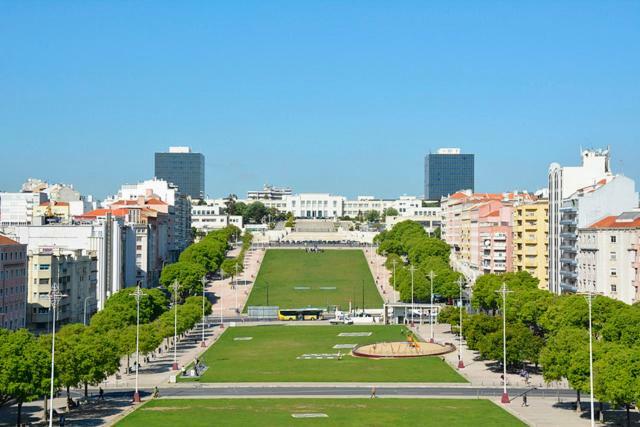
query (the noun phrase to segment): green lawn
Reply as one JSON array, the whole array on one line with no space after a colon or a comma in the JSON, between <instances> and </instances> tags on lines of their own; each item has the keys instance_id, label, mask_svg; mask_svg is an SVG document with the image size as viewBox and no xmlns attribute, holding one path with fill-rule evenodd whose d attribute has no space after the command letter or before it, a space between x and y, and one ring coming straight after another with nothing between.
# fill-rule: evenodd
<instances>
[{"instance_id":1,"label":"green lawn","mask_svg":"<svg viewBox=\"0 0 640 427\"><path fill-rule=\"evenodd\" d=\"M465 382L467 381L438 357L376 360L352 357L349 349L333 349L336 344L364 344L378 342L401 341L405 339L403 326L364 325L350 326L327 326L321 325L298 326L279 323L271 326L237 327L228 328L219 340L204 353L203 360L209 368L199 381L206 382ZM345 356L340 359L297 359L304 354L336 354L339 350ZM337 336L342 333L371 332L370 336L351 337ZM253 337L249 340L235 340L248 337Z\"/></svg>"},{"instance_id":2,"label":"green lawn","mask_svg":"<svg viewBox=\"0 0 640 427\"><path fill-rule=\"evenodd\" d=\"M445 426L449 427L462 426L505 426L524 426L527 425L489 401L485 400L441 399L353 399L277 399L163 399L151 401L129 415L116 425L121 427L152 426L156 427L185 425L192 426L306 426L375 426L388 427ZM327 414L326 418L294 418L292 414Z\"/></svg>"},{"instance_id":3,"label":"green lawn","mask_svg":"<svg viewBox=\"0 0 640 427\"><path fill-rule=\"evenodd\" d=\"M364 304L366 308L381 308L383 303L362 250L328 250L318 253L307 253L303 250L281 249L269 249L266 253L252 291L245 307L271 305L282 308L323 307L335 305L342 310L348 310L350 300L354 306L362 307L364 290ZM267 287L269 297L267 302Z\"/></svg>"}]
</instances>

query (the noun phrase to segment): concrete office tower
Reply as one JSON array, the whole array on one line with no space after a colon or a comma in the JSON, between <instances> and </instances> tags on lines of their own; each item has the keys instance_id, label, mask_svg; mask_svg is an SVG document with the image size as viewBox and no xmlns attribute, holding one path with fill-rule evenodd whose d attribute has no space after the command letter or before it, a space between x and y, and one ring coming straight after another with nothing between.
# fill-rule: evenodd
<instances>
[{"instance_id":1,"label":"concrete office tower","mask_svg":"<svg viewBox=\"0 0 640 427\"><path fill-rule=\"evenodd\" d=\"M0 234L0 327L15 330L26 326L26 321L25 316L26 312L27 292L27 246Z\"/></svg>"},{"instance_id":2,"label":"concrete office tower","mask_svg":"<svg viewBox=\"0 0 640 427\"><path fill-rule=\"evenodd\" d=\"M190 147L170 147L168 153L155 153L155 177L164 180L177 186L180 193L190 196L193 199L198 199L203 200L205 197L205 187L204 182L205 176L204 155L200 153L193 153Z\"/></svg>"},{"instance_id":3,"label":"concrete office tower","mask_svg":"<svg viewBox=\"0 0 640 427\"><path fill-rule=\"evenodd\" d=\"M474 191L474 154L461 154L460 148L441 148L434 154L430 153L425 157L424 178L424 196L426 200L439 200L461 190L469 190Z\"/></svg>"},{"instance_id":4,"label":"concrete office tower","mask_svg":"<svg viewBox=\"0 0 640 427\"><path fill-rule=\"evenodd\" d=\"M549 170L549 290L554 293L573 292L577 291L577 262L576 257L579 252L578 235L578 228L586 227L607 216L616 215L638 207L638 194L635 190L635 183L631 179L618 175L613 175L610 169L609 149L582 150L582 165L575 167L562 167L556 163L551 164Z\"/></svg>"}]
</instances>

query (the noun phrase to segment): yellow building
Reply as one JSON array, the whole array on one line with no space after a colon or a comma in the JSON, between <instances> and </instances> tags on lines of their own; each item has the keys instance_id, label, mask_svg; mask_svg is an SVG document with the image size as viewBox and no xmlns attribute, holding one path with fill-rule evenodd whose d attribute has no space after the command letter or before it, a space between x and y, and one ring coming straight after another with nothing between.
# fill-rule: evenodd
<instances>
[{"instance_id":1,"label":"yellow building","mask_svg":"<svg viewBox=\"0 0 640 427\"><path fill-rule=\"evenodd\" d=\"M533 202L518 204L514 207L513 216L513 261L514 271L527 271L533 276L539 279L539 288L548 289L548 200L539 200Z\"/></svg>"},{"instance_id":2,"label":"yellow building","mask_svg":"<svg viewBox=\"0 0 640 427\"><path fill-rule=\"evenodd\" d=\"M44 223L56 222L67 223L69 222L71 217L70 206L68 202L48 201L46 202L42 202L38 207L34 207L33 214L34 218L40 217L44 218Z\"/></svg>"}]
</instances>

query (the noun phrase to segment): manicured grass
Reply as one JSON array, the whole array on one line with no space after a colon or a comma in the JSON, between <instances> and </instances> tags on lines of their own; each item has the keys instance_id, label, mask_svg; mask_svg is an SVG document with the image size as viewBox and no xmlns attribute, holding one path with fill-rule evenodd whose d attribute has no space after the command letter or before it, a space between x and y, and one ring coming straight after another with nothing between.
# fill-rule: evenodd
<instances>
[{"instance_id":1,"label":"manicured grass","mask_svg":"<svg viewBox=\"0 0 640 427\"><path fill-rule=\"evenodd\" d=\"M364 308L381 308L383 303L362 250L328 250L318 253L307 253L303 250L281 249L269 249L266 253L252 291L245 307L270 305L278 306L282 309L289 308L315 307L324 308L331 305L336 305L342 310L348 310L350 300L354 306L362 308L364 288ZM267 286L269 296L267 305ZM294 289L298 287L311 289Z\"/></svg>"},{"instance_id":2,"label":"manicured grass","mask_svg":"<svg viewBox=\"0 0 640 427\"><path fill-rule=\"evenodd\" d=\"M333 349L335 344L365 344L379 342L402 341L406 339L403 334L404 326L392 325L323 326L317 325L301 326L279 323L272 326L238 327L228 328L219 340L204 353L202 359L209 368L198 381L205 382L465 382L467 381L438 357L375 360L350 356L350 349ZM306 360L296 358L304 354L336 354L339 350L343 356L341 360L336 359ZM338 337L341 332L371 332L371 336L349 337ZM252 340L234 340L240 337L252 337Z\"/></svg>"},{"instance_id":3,"label":"manicured grass","mask_svg":"<svg viewBox=\"0 0 640 427\"><path fill-rule=\"evenodd\" d=\"M480 427L485 426L524 426L527 425L489 401L485 400L441 399L351 399L223 399L153 400L129 415L116 425L121 427L154 426L246 426L380 426L388 427L445 426L449 427L464 426ZM326 418L293 418L292 415L302 413L327 414Z\"/></svg>"}]
</instances>

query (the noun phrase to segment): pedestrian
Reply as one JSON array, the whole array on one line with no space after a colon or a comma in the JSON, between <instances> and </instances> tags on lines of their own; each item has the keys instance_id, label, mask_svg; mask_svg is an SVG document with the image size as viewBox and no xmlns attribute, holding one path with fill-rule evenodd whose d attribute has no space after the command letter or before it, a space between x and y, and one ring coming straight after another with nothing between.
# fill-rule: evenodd
<instances>
[{"instance_id":1,"label":"pedestrian","mask_svg":"<svg viewBox=\"0 0 640 427\"><path fill-rule=\"evenodd\" d=\"M104 391L101 386L99 389L99 398L100 400L104 400Z\"/></svg>"},{"instance_id":2,"label":"pedestrian","mask_svg":"<svg viewBox=\"0 0 640 427\"><path fill-rule=\"evenodd\" d=\"M59 418L59 424L61 427L65 425L65 415L63 414L61 414Z\"/></svg>"},{"instance_id":3,"label":"pedestrian","mask_svg":"<svg viewBox=\"0 0 640 427\"><path fill-rule=\"evenodd\" d=\"M377 387L373 386L371 391L371 395L370 398L372 399L376 398L376 388Z\"/></svg>"},{"instance_id":4,"label":"pedestrian","mask_svg":"<svg viewBox=\"0 0 640 427\"><path fill-rule=\"evenodd\" d=\"M527 399L527 395L526 392L523 396L523 397L522 405L520 406L528 407Z\"/></svg>"}]
</instances>

